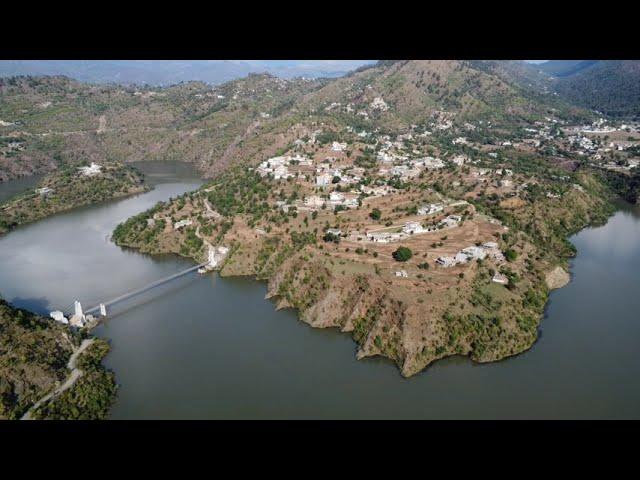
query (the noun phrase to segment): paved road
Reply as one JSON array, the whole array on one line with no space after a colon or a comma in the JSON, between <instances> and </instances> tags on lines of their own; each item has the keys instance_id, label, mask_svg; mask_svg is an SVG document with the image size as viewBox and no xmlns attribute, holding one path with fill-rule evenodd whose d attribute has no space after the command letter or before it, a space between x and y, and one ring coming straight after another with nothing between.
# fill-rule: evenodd
<instances>
[{"instance_id":1,"label":"paved road","mask_svg":"<svg viewBox=\"0 0 640 480\"><path fill-rule=\"evenodd\" d=\"M71 371L65 382L53 391L43 397L34 404L23 416L20 420L32 420L31 414L41 405L56 397L74 385L77 380L83 375L83 371L77 368L76 365L77 360L81 353L93 343L94 339L85 339L77 349L73 353L68 361L67 368Z\"/></svg>"}]
</instances>

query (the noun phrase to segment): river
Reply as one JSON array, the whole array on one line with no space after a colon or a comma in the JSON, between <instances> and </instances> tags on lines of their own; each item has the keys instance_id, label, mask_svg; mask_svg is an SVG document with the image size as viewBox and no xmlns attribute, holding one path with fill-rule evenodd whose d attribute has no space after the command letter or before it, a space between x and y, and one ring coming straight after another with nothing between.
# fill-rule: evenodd
<instances>
[{"instance_id":1,"label":"river","mask_svg":"<svg viewBox=\"0 0 640 480\"><path fill-rule=\"evenodd\" d=\"M356 346L349 336L333 330L312 329L298 320L294 311L275 311L273 302L264 299L267 284L247 278L221 278L216 274L201 276L192 273L115 307L108 321L93 332L111 341L112 351L104 363L115 371L120 390L111 415L113 419L294 419L301 418L370 419L619 418L640 418L640 357L636 351L640 340L640 208L623 205L604 227L585 229L571 239L579 253L571 263L572 283L550 295L538 342L528 352L497 363L479 365L460 357L440 361L413 378L403 379L394 365L384 359L355 360ZM18 229L0 238L0 295L15 305L46 314L50 309L70 306L77 298L87 307L188 267L194 263L174 256L153 257L118 248L108 238L117 223L170 197L195 189L202 182L184 164L150 163L139 165L157 187L151 192L58 215ZM13 187L0 183L0 192Z\"/></svg>"}]
</instances>

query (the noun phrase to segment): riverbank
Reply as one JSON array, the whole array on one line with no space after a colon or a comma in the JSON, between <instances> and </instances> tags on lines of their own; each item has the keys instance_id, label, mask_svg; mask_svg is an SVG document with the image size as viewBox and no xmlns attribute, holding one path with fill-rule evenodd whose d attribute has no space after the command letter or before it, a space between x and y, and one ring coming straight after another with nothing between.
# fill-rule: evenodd
<instances>
[{"instance_id":1,"label":"riverbank","mask_svg":"<svg viewBox=\"0 0 640 480\"><path fill-rule=\"evenodd\" d=\"M115 201L83 206L55 214L21 226L0 238L0 294L9 301L0 305L7 323L1 325L0 350L0 418L21 418L28 409L38 418L105 418L115 395L115 380L113 374L103 367L100 360L88 362L87 358L104 357L109 350L108 344L100 345L96 344L79 358L79 364L90 363L86 368L68 369L69 360L82 341L78 334L49 318L49 312L57 309L68 310L68 304L77 298L87 305L96 293L116 296L129 284L121 279L110 288L108 280L113 274L112 269L124 255L132 266L129 286L136 287L158 278L155 273L147 277L140 277L146 258L132 258L108 241L108 236L118 221L148 207L158 201L197 187L201 183L181 164L168 163L160 165L136 165L144 172L147 185L154 188L136 196L118 197ZM34 183L18 181L18 186L12 183L0 185L0 195L11 196ZM32 404L55 395L54 401L41 401L37 413ZM110 212L115 218L105 219L99 212ZM171 264L167 264L167 273L176 272ZM99 347L100 355L93 354L93 349ZM100 344L106 341L92 337ZM78 376L78 369L86 373ZM134 210L126 210L129 204Z\"/></svg>"},{"instance_id":2,"label":"riverbank","mask_svg":"<svg viewBox=\"0 0 640 480\"><path fill-rule=\"evenodd\" d=\"M290 309L275 310L272 302L265 301L266 284L249 278L190 275L120 306L92 333L114 345L103 364L116 374L119 388L110 416L115 419L334 418L368 419L377 418L640 418L639 368L634 346L640 339L635 314L640 308L632 291L640 287L635 271L640 267L640 249L637 243L640 214L621 209L602 227L586 229L571 238L579 253L570 262L571 284L550 294L537 343L526 354L483 365L455 356L439 360L407 382L392 363L378 356L355 362L352 338L333 329L311 329ZM198 187L197 180L158 173L159 182L152 192L103 205L82 208L24 226L0 239L0 292L15 305L45 314L74 300L110 298L186 268L192 263L171 255L150 256L119 248L107 239L116 224L162 201ZM68 357L61 364L66 379ZM234 260L239 267L243 253ZM40 239L47 238L46 249Z\"/></svg>"},{"instance_id":3,"label":"riverbank","mask_svg":"<svg viewBox=\"0 0 640 480\"><path fill-rule=\"evenodd\" d=\"M120 390L111 418L118 419L517 419L640 418L640 364L635 353L640 331L635 314L640 306L632 292L640 286L635 271L640 263L640 247L630 239L639 234L640 212L620 209L604 226L586 228L571 238L579 253L569 263L572 280L567 286L551 292L535 345L525 353L496 362L479 364L459 355L442 359L408 380L401 377L394 363L377 356L354 362L354 342L338 330L309 328L292 309L275 310L273 302L265 302L266 284L247 277L193 276L139 302L99 328L96 334L112 341L115 347L105 364L117 373ZM140 348L140 335L145 336L144 348Z\"/></svg>"},{"instance_id":4,"label":"riverbank","mask_svg":"<svg viewBox=\"0 0 640 480\"><path fill-rule=\"evenodd\" d=\"M99 203L145 192L150 188L144 184L144 176L136 168L115 162L110 162L96 168L95 172L89 170L85 174L76 167L64 167L44 177L38 184L38 188L20 193L0 206L0 235L18 226L40 220L49 216L74 209L82 206Z\"/></svg>"},{"instance_id":5,"label":"riverbank","mask_svg":"<svg viewBox=\"0 0 640 480\"><path fill-rule=\"evenodd\" d=\"M205 242L232 249L220 271L222 276L245 275L268 281L268 296L276 300L278 308L294 308L302 321L319 328L336 328L350 335L358 345L357 358L384 356L394 361L404 376L414 375L446 356L464 355L479 363L496 361L528 350L536 340L550 289L545 276L559 267L566 269L567 259L576 253L566 237L587 226L603 222L611 212L607 188L586 172L577 173L575 186L566 187L561 201L552 195L533 195L515 204L491 200L464 202L455 207L458 219L455 228L409 236L395 244L358 242L357 232L372 219L366 214L376 205L391 223L407 223L407 213L431 195L428 182L415 190L399 190L386 197L365 198L353 209L333 211L327 208L311 212L280 208L286 195L269 179L261 178L249 169L230 170L201 190L159 205L120 224L113 233L115 243L149 254L176 253L197 260L202 258ZM491 245L500 255L487 255L443 269L437 260L471 245ZM412 251L410 258L399 263L392 254L399 245ZM332 225L341 234L337 242L320 235ZM287 186L295 190L296 183Z\"/></svg>"}]
</instances>

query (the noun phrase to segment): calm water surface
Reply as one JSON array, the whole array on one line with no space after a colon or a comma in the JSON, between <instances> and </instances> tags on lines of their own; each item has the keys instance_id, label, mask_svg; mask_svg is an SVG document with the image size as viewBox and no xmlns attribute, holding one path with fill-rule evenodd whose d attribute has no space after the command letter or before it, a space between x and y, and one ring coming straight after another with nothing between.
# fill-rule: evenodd
<instances>
[{"instance_id":1,"label":"calm water surface","mask_svg":"<svg viewBox=\"0 0 640 480\"><path fill-rule=\"evenodd\" d=\"M0 182L0 204L8 200L18 194L28 191L32 192L45 175L33 175L35 176L24 177L7 182Z\"/></svg>"},{"instance_id":2,"label":"calm water surface","mask_svg":"<svg viewBox=\"0 0 640 480\"><path fill-rule=\"evenodd\" d=\"M579 252L572 264L572 283L551 295L539 340L527 353L495 364L475 365L465 358L452 358L437 363L418 376L403 380L395 366L382 359L355 360L356 346L348 336L332 330L315 330L298 321L293 311L275 311L273 303L264 299L266 285L247 278L223 278L191 274L116 307L109 321L94 332L112 342L112 351L105 363L115 371L121 389L111 416L116 419L141 418L630 418L640 418L640 294L640 208L623 206L606 226L585 230L572 239ZM44 313L71 304L76 297L88 306L191 266L190 261L172 256L152 257L118 248L108 238L117 223L169 197L197 188L200 182L183 164L143 164L142 168L157 186L154 191L131 198L58 215L0 237L0 295L19 306Z\"/></svg>"}]
</instances>

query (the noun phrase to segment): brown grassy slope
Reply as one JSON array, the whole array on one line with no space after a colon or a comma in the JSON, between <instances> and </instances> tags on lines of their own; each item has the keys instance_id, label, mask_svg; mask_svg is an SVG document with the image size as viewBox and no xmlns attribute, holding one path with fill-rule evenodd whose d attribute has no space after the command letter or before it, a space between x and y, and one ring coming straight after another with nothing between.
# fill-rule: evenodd
<instances>
[{"instance_id":1,"label":"brown grassy slope","mask_svg":"<svg viewBox=\"0 0 640 480\"><path fill-rule=\"evenodd\" d=\"M455 112L460 119L472 119L482 117L491 120L538 117L550 113L551 106L528 99L522 90L499 76L473 67L470 62L453 60L413 60L373 67L336 80L320 89L305 96L301 103L309 108L322 108L333 102L353 103L364 107L376 97L382 97L390 107L388 111L379 115L383 124L400 126L425 120L436 110Z\"/></svg>"},{"instance_id":2,"label":"brown grassy slope","mask_svg":"<svg viewBox=\"0 0 640 480\"><path fill-rule=\"evenodd\" d=\"M257 123L268 124L292 108L298 97L321 86L323 81L290 80L286 81L267 75L252 75L214 88L197 82L156 89L129 87L87 85L61 77L0 79L0 119L16 125L0 126L0 137L19 140L24 148L8 156L0 154L0 179L12 178L18 175L51 170L61 162L102 161L112 159L124 161L149 160L176 160L190 162L206 174L214 173L214 166L232 144L251 134Z\"/></svg>"}]
</instances>

